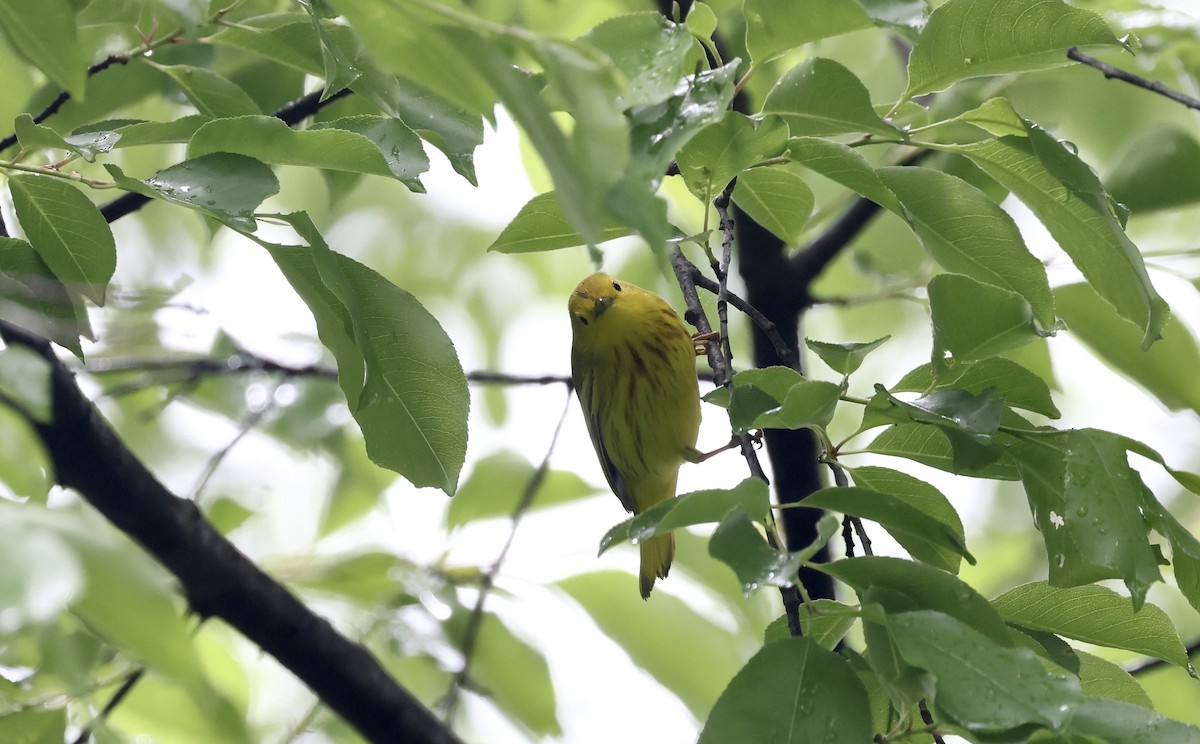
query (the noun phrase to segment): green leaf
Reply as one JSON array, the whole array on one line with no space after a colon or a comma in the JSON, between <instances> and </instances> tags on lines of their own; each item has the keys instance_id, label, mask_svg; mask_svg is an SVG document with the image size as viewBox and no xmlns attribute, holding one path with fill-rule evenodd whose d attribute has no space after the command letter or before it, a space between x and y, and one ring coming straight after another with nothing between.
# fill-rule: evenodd
<instances>
[{"instance_id":1,"label":"green leaf","mask_svg":"<svg viewBox=\"0 0 1200 744\"><path fill-rule=\"evenodd\" d=\"M815 353L830 367L835 371L847 376L853 373L860 367L866 356L890 339L890 335L868 342L857 342L837 343L817 341L805 337L805 343L808 348Z\"/></svg>"},{"instance_id":2,"label":"green leaf","mask_svg":"<svg viewBox=\"0 0 1200 744\"><path fill-rule=\"evenodd\" d=\"M397 116L410 128L445 154L453 168L473 185L477 185L473 157L475 149L483 143L483 125L481 116L469 114L450 101L404 78L396 78L397 86L389 100L394 110L389 112Z\"/></svg>"},{"instance_id":3,"label":"green leaf","mask_svg":"<svg viewBox=\"0 0 1200 744\"><path fill-rule=\"evenodd\" d=\"M363 115L343 118L314 124L309 131L318 131L327 129L348 131L362 135L375 144L387 162L393 176L399 180L415 193L425 193L418 176L429 169L429 161L419 137L400 120L392 117Z\"/></svg>"},{"instance_id":4,"label":"green leaf","mask_svg":"<svg viewBox=\"0 0 1200 744\"><path fill-rule=\"evenodd\" d=\"M55 84L77 98L82 98L86 88L88 60L85 46L78 43L76 35L75 10L68 0L46 0L38 3L35 13L26 0L0 0L0 24L15 49L41 71Z\"/></svg>"},{"instance_id":5,"label":"green leaf","mask_svg":"<svg viewBox=\"0 0 1200 744\"><path fill-rule=\"evenodd\" d=\"M107 286L115 270L116 250L111 230L97 207L75 187L57 178L32 175L22 175L9 178L9 186L17 216L29 242L57 277L72 291L78 291L99 305L104 305Z\"/></svg>"},{"instance_id":6,"label":"green leaf","mask_svg":"<svg viewBox=\"0 0 1200 744\"><path fill-rule=\"evenodd\" d=\"M1074 714L1069 727L1072 734L1092 737L1110 744L1143 744L1148 741L1157 744L1189 744L1200 739L1200 729L1168 718L1138 705L1116 701L1089 697L1074 709Z\"/></svg>"},{"instance_id":7,"label":"green leaf","mask_svg":"<svg viewBox=\"0 0 1200 744\"><path fill-rule=\"evenodd\" d=\"M720 744L753 741L793 744L821 741L827 744L847 744L870 741L872 732L867 692L846 659L822 648L811 638L789 638L765 645L732 680L715 705L699 737L699 744Z\"/></svg>"},{"instance_id":8,"label":"green leaf","mask_svg":"<svg viewBox=\"0 0 1200 744\"><path fill-rule=\"evenodd\" d=\"M557 736L562 734L557 716L555 691L545 658L539 650L515 634L493 613L485 612L479 626L471 666L472 680L497 706L538 736ZM447 622L448 630L461 647L467 620L466 613L459 613Z\"/></svg>"},{"instance_id":9,"label":"green leaf","mask_svg":"<svg viewBox=\"0 0 1200 744\"><path fill-rule=\"evenodd\" d=\"M627 540L638 542L685 526L720 522L732 510L739 507L752 519L759 522L765 521L769 507L768 486L758 478L749 477L733 488L695 491L662 501L638 515L615 526L601 540L599 551L601 555L610 548Z\"/></svg>"},{"instance_id":10,"label":"green leaf","mask_svg":"<svg viewBox=\"0 0 1200 744\"><path fill-rule=\"evenodd\" d=\"M679 171L689 189L697 198L706 203L720 193L733 178L750 166L784 152L788 137L788 127L778 117L769 117L757 122L741 113L729 111L720 120L701 129L675 154Z\"/></svg>"},{"instance_id":11,"label":"green leaf","mask_svg":"<svg viewBox=\"0 0 1200 744\"><path fill-rule=\"evenodd\" d=\"M885 186L875 170L861 154L843 144L821 138L807 137L789 139L788 154L796 162L852 190L903 217L904 210L895 194Z\"/></svg>"},{"instance_id":12,"label":"green leaf","mask_svg":"<svg viewBox=\"0 0 1200 744\"><path fill-rule=\"evenodd\" d=\"M1085 652L1076 650L1080 668L1077 675L1080 679L1081 689L1085 696L1102 698L1135 704L1150 710L1154 708L1153 702L1145 690L1130 673L1116 663Z\"/></svg>"},{"instance_id":13,"label":"green leaf","mask_svg":"<svg viewBox=\"0 0 1200 744\"><path fill-rule=\"evenodd\" d=\"M199 128L210 121L209 117L193 114L172 121L164 122L132 120L121 120L110 122L100 122L102 126L111 127L113 132L120 136L113 145L117 148L159 144L184 143L188 142Z\"/></svg>"},{"instance_id":14,"label":"green leaf","mask_svg":"<svg viewBox=\"0 0 1200 744\"><path fill-rule=\"evenodd\" d=\"M855 624L862 612L857 608L828 599L815 599L810 602L802 604L798 610L802 637L809 638L826 650L832 651ZM791 637L788 625L788 618L786 614L773 620L764 632L764 645Z\"/></svg>"},{"instance_id":15,"label":"green leaf","mask_svg":"<svg viewBox=\"0 0 1200 744\"><path fill-rule=\"evenodd\" d=\"M1191 134L1174 124L1149 122L1146 126L1137 128L1115 156L1105 179L1105 184L1113 197L1135 214L1185 206L1200 201L1200 143Z\"/></svg>"},{"instance_id":16,"label":"green leaf","mask_svg":"<svg viewBox=\"0 0 1200 744\"><path fill-rule=\"evenodd\" d=\"M399 473L418 487L435 486L453 495L465 455L469 397L465 378L451 342L437 321L413 296L370 269L342 255L331 252L304 214L283 216L309 243L309 249L272 244L247 234L270 252L289 282L314 313L322 342L332 351L339 367L339 381L367 442L368 454L375 463Z\"/></svg>"},{"instance_id":17,"label":"green leaf","mask_svg":"<svg viewBox=\"0 0 1200 744\"><path fill-rule=\"evenodd\" d=\"M926 168L912 167L884 167L876 171L885 185L901 199L906 218L930 255L947 270L1017 293L1028 302L1040 327L1049 329L1055 326L1054 303L1044 265L1029 252L1013 219L994 201L978 189L957 177Z\"/></svg>"},{"instance_id":18,"label":"green leaf","mask_svg":"<svg viewBox=\"0 0 1200 744\"><path fill-rule=\"evenodd\" d=\"M187 98L201 115L213 118L257 115L263 112L245 91L234 83L209 69L187 65L160 65L142 57L142 62L170 77L179 87Z\"/></svg>"},{"instance_id":19,"label":"green leaf","mask_svg":"<svg viewBox=\"0 0 1200 744\"><path fill-rule=\"evenodd\" d=\"M1014 642L1004 621L985 599L966 583L949 573L927 565L898 558L873 556L850 558L814 567L851 586L861 599L872 593L871 601L878 603L890 614L919 610L934 610L954 618L1001 646L1012 646Z\"/></svg>"},{"instance_id":20,"label":"green leaf","mask_svg":"<svg viewBox=\"0 0 1200 744\"><path fill-rule=\"evenodd\" d=\"M447 527L452 529L474 521L491 518L512 516L525 489L532 485L536 470L530 462L510 451L502 451L480 459L450 502L445 518ZM543 508L573 501L599 492L571 471L549 470L539 480L529 506L532 509Z\"/></svg>"},{"instance_id":21,"label":"green leaf","mask_svg":"<svg viewBox=\"0 0 1200 744\"><path fill-rule=\"evenodd\" d=\"M854 0L814 0L798 5L786 0L745 0L742 9L745 19L747 49L756 67L783 53L804 43L842 34L871 25L871 19L861 5Z\"/></svg>"},{"instance_id":22,"label":"green leaf","mask_svg":"<svg viewBox=\"0 0 1200 744\"><path fill-rule=\"evenodd\" d=\"M1166 304L1152 287L1139 251L1126 234L1110 206L1099 180L1079 158L1036 126L1029 125L1029 138L1006 137L958 146L938 146L943 149L965 155L982 170L1016 195L1039 219L1100 295L1117 309L1120 315L1140 328L1143 348L1158 339L1168 316Z\"/></svg>"},{"instance_id":23,"label":"green leaf","mask_svg":"<svg viewBox=\"0 0 1200 744\"><path fill-rule=\"evenodd\" d=\"M901 136L899 130L880 118L875 112L867 89L851 71L833 60L816 57L805 61L788 71L769 92L764 102L762 113L777 113L786 121L793 136L817 136L834 134L863 132L890 138ZM800 14L788 10L787 15L794 17Z\"/></svg>"},{"instance_id":24,"label":"green leaf","mask_svg":"<svg viewBox=\"0 0 1200 744\"><path fill-rule=\"evenodd\" d=\"M948 499L935 487L906 473L878 466L862 466L848 469L855 485L894 497L934 519L953 534L958 543L965 544L963 525L957 512ZM956 570L959 562L953 555L947 554L947 558L953 561Z\"/></svg>"},{"instance_id":25,"label":"green leaf","mask_svg":"<svg viewBox=\"0 0 1200 744\"><path fill-rule=\"evenodd\" d=\"M1019 465L1025 489L1049 557L1049 584L1058 587L1078 586L1104 578L1122 578L1132 595L1134 609L1141 607L1150 584L1161 580L1155 553L1148 540L1148 526L1140 508L1143 485L1137 473L1128 464L1124 443L1116 435L1089 429L1050 433L1030 438L1010 450Z\"/></svg>"},{"instance_id":26,"label":"green leaf","mask_svg":"<svg viewBox=\"0 0 1200 744\"><path fill-rule=\"evenodd\" d=\"M936 611L921 610L888 615L887 627L904 661L927 671L926 691L939 712L955 723L971 731L1002 732L1031 723L1058 732L1066 727L1082 697L1078 680L1070 675L1060 676L1046 671L1034 653L1026 648L1000 644L956 617Z\"/></svg>"},{"instance_id":27,"label":"green leaf","mask_svg":"<svg viewBox=\"0 0 1200 744\"><path fill-rule=\"evenodd\" d=\"M667 592L655 591L649 606L639 597L635 581L625 572L600 572L569 577L557 584L589 613L601 630L628 653L633 662L678 696L691 713L700 719L706 716L728 682L742 665L743 660L730 640L730 633L713 622L709 615L698 610L689 603ZM648 607L653 609L654 622L646 622ZM702 655L696 649L706 649Z\"/></svg>"},{"instance_id":28,"label":"green leaf","mask_svg":"<svg viewBox=\"0 0 1200 744\"><path fill-rule=\"evenodd\" d=\"M731 197L740 209L790 246L799 242L814 204L815 198L811 190L800 175L785 167L765 167L746 170L739 175Z\"/></svg>"},{"instance_id":29,"label":"green leaf","mask_svg":"<svg viewBox=\"0 0 1200 744\"><path fill-rule=\"evenodd\" d=\"M1171 547L1171 560L1176 583L1180 591L1194 608L1200 609L1200 541L1160 504L1149 489L1142 488L1141 510L1147 521L1157 532L1166 537Z\"/></svg>"},{"instance_id":30,"label":"green leaf","mask_svg":"<svg viewBox=\"0 0 1200 744\"><path fill-rule=\"evenodd\" d=\"M709 554L731 567L742 584L744 592L749 595L763 585L787 586L794 583L803 558L797 554L782 552L771 547L760 532L753 525L745 509L738 506L728 512L718 525L709 543Z\"/></svg>"},{"instance_id":31,"label":"green leaf","mask_svg":"<svg viewBox=\"0 0 1200 744\"><path fill-rule=\"evenodd\" d=\"M1170 618L1157 606L1148 603L1135 613L1128 599L1105 587L1090 585L1068 588L1056 588L1045 582L1033 582L1015 588L992 600L992 605L1010 623L1037 630L1046 631L1096 645L1124 649L1164 660L1185 668L1189 665L1187 653Z\"/></svg>"},{"instance_id":32,"label":"green leaf","mask_svg":"<svg viewBox=\"0 0 1200 744\"><path fill-rule=\"evenodd\" d=\"M1163 325L1161 341L1143 350L1141 334L1121 319L1109 304L1103 301L1089 285L1081 283L1056 287L1055 294L1060 312L1070 332L1109 365L1151 393L1171 410L1191 409L1200 413L1200 377L1193 373L1200 368L1200 347L1188 327L1173 316Z\"/></svg>"},{"instance_id":33,"label":"green leaf","mask_svg":"<svg viewBox=\"0 0 1200 744\"><path fill-rule=\"evenodd\" d=\"M97 155L111 150L121 138L120 134L112 131L96 130L81 134L72 135L64 138L52 129L35 123L29 114L21 114L14 122L15 132L23 149L32 150L41 148L50 149L61 149L78 155L88 162L94 162Z\"/></svg>"},{"instance_id":34,"label":"green leaf","mask_svg":"<svg viewBox=\"0 0 1200 744\"><path fill-rule=\"evenodd\" d=\"M10 346L0 349L0 400L18 408L21 413L40 423L48 423L53 418L51 392L51 370L49 362L30 349L22 346Z\"/></svg>"},{"instance_id":35,"label":"green leaf","mask_svg":"<svg viewBox=\"0 0 1200 744\"><path fill-rule=\"evenodd\" d=\"M319 12L314 10L314 0L299 0L300 4L309 15L315 32L319 40L323 70L324 88L321 97L322 101L326 100L333 94L343 89L359 78L360 71L354 61L352 53L343 47L343 43L330 32L331 28L326 26Z\"/></svg>"},{"instance_id":36,"label":"green leaf","mask_svg":"<svg viewBox=\"0 0 1200 744\"><path fill-rule=\"evenodd\" d=\"M962 537L949 526L911 505L905 500L893 495L861 488L823 488L804 498L800 503L804 507L824 509L871 520L880 524L916 559L951 572L958 572L960 556L973 565L976 561L967 549Z\"/></svg>"},{"instance_id":37,"label":"green leaf","mask_svg":"<svg viewBox=\"0 0 1200 744\"><path fill-rule=\"evenodd\" d=\"M934 379L932 364L924 364L905 374L901 380L891 387L892 392L909 391L927 393L937 389L956 388L978 395L988 388L995 388L1002 394L1006 405L1042 414L1054 420L1061 416L1051 397L1049 386L1042 378L1013 361L1002 357L990 357L978 361L957 365L948 373L943 373Z\"/></svg>"},{"instance_id":38,"label":"green leaf","mask_svg":"<svg viewBox=\"0 0 1200 744\"><path fill-rule=\"evenodd\" d=\"M47 623L66 610L82 595L86 587L84 570L75 551L60 537L51 530L33 528L16 512L9 512L13 507L4 505L0 512L17 519L0 523L0 558L6 568L0 578L0 603L7 609L0 621L0 632L9 637L25 626Z\"/></svg>"},{"instance_id":39,"label":"green leaf","mask_svg":"<svg viewBox=\"0 0 1200 744\"><path fill-rule=\"evenodd\" d=\"M132 192L195 209L210 216L236 229L251 231L256 229L255 210L264 200L278 193L279 182L271 168L251 157L221 152L216 152L177 163L144 180L129 178L117 165L105 164L105 167L118 185Z\"/></svg>"},{"instance_id":40,"label":"green leaf","mask_svg":"<svg viewBox=\"0 0 1200 744\"><path fill-rule=\"evenodd\" d=\"M985 358L1017 348L1051 332L1038 329L1029 301L1017 293L958 274L939 274L929 281L928 290L934 337L933 367L939 375L961 363Z\"/></svg>"},{"instance_id":41,"label":"green leaf","mask_svg":"<svg viewBox=\"0 0 1200 744\"><path fill-rule=\"evenodd\" d=\"M626 87L618 99L617 107L622 110L635 106L659 103L672 95L680 80L693 72L699 57L688 25L672 23L657 12L646 11L610 18L590 30L579 39L605 53L626 79Z\"/></svg>"},{"instance_id":42,"label":"green leaf","mask_svg":"<svg viewBox=\"0 0 1200 744\"><path fill-rule=\"evenodd\" d=\"M731 423L737 433L744 433L755 428L780 428L795 429L807 427L824 428L831 421L842 392L841 386L829 382L808 380L793 370L782 366L747 370L735 374L729 407Z\"/></svg>"},{"instance_id":43,"label":"green leaf","mask_svg":"<svg viewBox=\"0 0 1200 744\"><path fill-rule=\"evenodd\" d=\"M944 90L957 81L969 78L1048 68L1069 64L1066 53L1069 48L1099 45L1114 46L1120 44L1104 19L1095 12L1070 6L1060 0L1045 0L1032 4L1024 0L950 0L933 11L912 50L909 60L909 83L904 98Z\"/></svg>"},{"instance_id":44,"label":"green leaf","mask_svg":"<svg viewBox=\"0 0 1200 744\"><path fill-rule=\"evenodd\" d=\"M244 116L212 121L199 128L189 143L188 154L193 159L210 153L223 152L245 155L270 164L293 165L395 177L392 165L381 152L379 146L368 138L355 132L331 129L298 131L292 129L279 119L271 116Z\"/></svg>"},{"instance_id":45,"label":"green leaf","mask_svg":"<svg viewBox=\"0 0 1200 744\"><path fill-rule=\"evenodd\" d=\"M0 316L7 321L57 343L82 359L83 354L79 341L81 335L91 335L85 310L77 305L62 283L51 271L32 246L24 241L0 237Z\"/></svg>"},{"instance_id":46,"label":"green leaf","mask_svg":"<svg viewBox=\"0 0 1200 744\"><path fill-rule=\"evenodd\" d=\"M958 122L969 123L997 137L1009 136L1026 137L1028 132L1026 122L1014 109L1008 99L999 97L989 99L979 106L940 123L947 124Z\"/></svg>"},{"instance_id":47,"label":"green leaf","mask_svg":"<svg viewBox=\"0 0 1200 744\"><path fill-rule=\"evenodd\" d=\"M504 253L525 253L546 251L583 245L583 238L567 219L559 201L552 191L532 197L486 250ZM626 226L609 225L601 228L597 241L601 242L629 235L632 231Z\"/></svg>"},{"instance_id":48,"label":"green leaf","mask_svg":"<svg viewBox=\"0 0 1200 744\"><path fill-rule=\"evenodd\" d=\"M864 414L863 428L869 427L879 421L914 422L933 425L945 431L955 449L956 458L961 458L964 467L978 467L987 462L977 463L970 460L974 452L959 446L969 442L981 447L990 447L994 442L992 436L999 426L1004 405L1002 397L997 397L995 389L990 388L977 395L958 389L939 390L912 401L902 401L877 382L875 395L870 401Z\"/></svg>"},{"instance_id":49,"label":"green leaf","mask_svg":"<svg viewBox=\"0 0 1200 744\"><path fill-rule=\"evenodd\" d=\"M956 465L953 449L943 429L916 423L892 426L882 432L865 448L867 452L905 458L949 473L1001 480L1018 480L1021 476L1014 464L1005 457L981 467L961 468Z\"/></svg>"}]
</instances>

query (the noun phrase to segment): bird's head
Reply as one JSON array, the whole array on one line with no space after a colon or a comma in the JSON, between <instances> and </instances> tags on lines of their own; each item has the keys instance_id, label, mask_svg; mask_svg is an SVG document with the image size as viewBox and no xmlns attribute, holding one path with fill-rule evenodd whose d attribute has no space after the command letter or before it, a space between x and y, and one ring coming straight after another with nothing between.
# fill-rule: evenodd
<instances>
[{"instance_id":1,"label":"bird's head","mask_svg":"<svg viewBox=\"0 0 1200 744\"><path fill-rule=\"evenodd\" d=\"M619 299L624 289L622 283L603 272L598 272L586 278L579 283L569 298L568 305L574 331L578 331L585 328L591 328Z\"/></svg>"}]
</instances>

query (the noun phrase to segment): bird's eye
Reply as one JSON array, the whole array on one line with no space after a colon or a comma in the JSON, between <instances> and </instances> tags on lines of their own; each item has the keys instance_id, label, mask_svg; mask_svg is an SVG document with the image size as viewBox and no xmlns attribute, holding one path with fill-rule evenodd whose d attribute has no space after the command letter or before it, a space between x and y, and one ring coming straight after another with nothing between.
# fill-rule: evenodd
<instances>
[{"instance_id":1,"label":"bird's eye","mask_svg":"<svg viewBox=\"0 0 1200 744\"><path fill-rule=\"evenodd\" d=\"M577 316L577 317L582 326L586 326L588 325L588 321L586 317L582 315Z\"/></svg>"},{"instance_id":2,"label":"bird's eye","mask_svg":"<svg viewBox=\"0 0 1200 744\"><path fill-rule=\"evenodd\" d=\"M622 291L622 288L620 284L616 282L613 283L613 288L618 292Z\"/></svg>"}]
</instances>

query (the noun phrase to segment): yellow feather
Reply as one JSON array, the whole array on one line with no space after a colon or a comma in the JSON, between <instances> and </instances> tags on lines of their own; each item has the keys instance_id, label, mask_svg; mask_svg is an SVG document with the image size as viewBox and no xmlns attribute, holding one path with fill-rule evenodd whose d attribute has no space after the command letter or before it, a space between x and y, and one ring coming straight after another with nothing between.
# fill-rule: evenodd
<instances>
[{"instance_id":1,"label":"yellow feather","mask_svg":"<svg viewBox=\"0 0 1200 744\"><path fill-rule=\"evenodd\" d=\"M599 272L581 281L568 300L573 332L572 375L592 440L609 485L628 511L638 514L661 501L674 497L679 468L694 450L701 416L693 341L685 325L669 304L658 295ZM665 578L674 556L674 537L669 534L642 541L640 583L642 598L648 598L656 578Z\"/></svg>"}]
</instances>

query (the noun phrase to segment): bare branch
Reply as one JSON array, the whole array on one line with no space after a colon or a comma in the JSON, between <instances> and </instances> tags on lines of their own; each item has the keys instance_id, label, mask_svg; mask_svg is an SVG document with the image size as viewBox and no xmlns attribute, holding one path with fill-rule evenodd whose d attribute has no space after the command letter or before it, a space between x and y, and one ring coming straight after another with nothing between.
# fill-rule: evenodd
<instances>
[{"instance_id":1,"label":"bare branch","mask_svg":"<svg viewBox=\"0 0 1200 744\"><path fill-rule=\"evenodd\" d=\"M1158 82L1147 79L1089 56L1072 47L1067 52L1068 58L1094 68L1103 73L1106 79L1117 79L1158 94L1186 106L1191 109L1200 111L1200 99L1198 99L1167 87Z\"/></svg>"}]
</instances>

